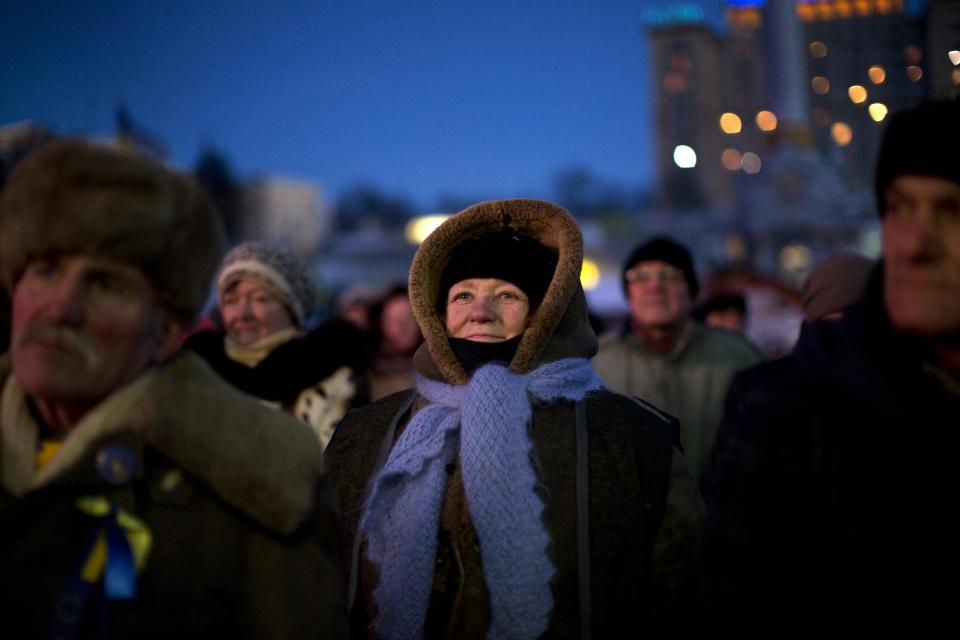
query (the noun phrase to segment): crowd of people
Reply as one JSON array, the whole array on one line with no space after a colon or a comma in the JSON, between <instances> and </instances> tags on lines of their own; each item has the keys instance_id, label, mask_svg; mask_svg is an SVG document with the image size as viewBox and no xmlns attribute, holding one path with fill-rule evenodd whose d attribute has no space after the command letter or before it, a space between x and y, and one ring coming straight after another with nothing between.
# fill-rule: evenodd
<instances>
[{"instance_id":1,"label":"crowd of people","mask_svg":"<svg viewBox=\"0 0 960 640\"><path fill-rule=\"evenodd\" d=\"M880 261L840 253L818 264L801 291L806 321L792 353L771 361L744 337L745 300L731 294L699 302L694 255L670 236L643 238L623 263L622 284L629 311L625 324L598 336L580 281L584 245L575 217L554 203L523 199L483 201L452 216L421 244L405 284L344 294L332 316L317 322L315 283L302 259L286 247L252 240L227 249L219 216L207 194L189 176L129 152L77 139L52 140L19 161L0 192L0 277L10 296L9 350L0 359L0 613L13 636L70 638L251 637L506 638L656 636L713 633L757 634L940 630L950 614L954 527L949 512L960 388L960 103L938 101L892 115L877 158L876 189L883 248ZM215 304L199 323L213 286Z\"/></svg>"}]
</instances>

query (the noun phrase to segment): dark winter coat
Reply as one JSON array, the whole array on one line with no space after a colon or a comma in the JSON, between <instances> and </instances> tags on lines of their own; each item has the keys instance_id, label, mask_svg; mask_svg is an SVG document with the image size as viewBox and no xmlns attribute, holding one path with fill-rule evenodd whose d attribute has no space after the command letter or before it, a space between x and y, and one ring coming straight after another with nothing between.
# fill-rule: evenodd
<instances>
[{"instance_id":1,"label":"dark winter coat","mask_svg":"<svg viewBox=\"0 0 960 640\"><path fill-rule=\"evenodd\" d=\"M103 496L148 525L153 545L138 580L138 595L132 600L106 603L110 638L236 638L346 637L344 579L339 565L339 517L319 476L319 448L306 426L225 385L196 355L184 353L156 371L139 400L127 410L108 412L99 429L88 430L57 454L58 471L49 482L25 490L0 488L0 614L11 637L44 638L67 580L83 557L95 521L75 506L81 496ZM6 479L12 467L6 427L1 459ZM132 467L116 466L117 446L132 454ZM0 358L0 388L5 388L10 373L9 358ZM78 637L93 637L94 617L87 616Z\"/></svg>"},{"instance_id":2,"label":"dark winter coat","mask_svg":"<svg viewBox=\"0 0 960 640\"><path fill-rule=\"evenodd\" d=\"M303 336L279 345L255 367L249 367L228 357L224 345L224 332L205 331L194 334L185 342L185 347L196 352L225 380L240 390L280 407L311 425L324 445L329 441L332 429L348 409L361 406L368 401L368 390L365 381L367 358L363 333L351 324L341 319L330 319Z\"/></svg>"},{"instance_id":3,"label":"dark winter coat","mask_svg":"<svg viewBox=\"0 0 960 640\"><path fill-rule=\"evenodd\" d=\"M598 638L629 631L656 636L683 607L699 559L701 501L680 454L673 449L672 419L628 397L602 390L588 394L585 404L589 449L589 498L592 634ZM468 375L454 355L436 309L440 275L451 250L465 238L507 226L559 251L559 262L550 288L522 338L509 368L524 374L541 363L569 357L590 357L596 352L596 339L588 323L585 300L578 276L582 257L579 230L565 211L546 203L519 200L482 203L459 213L422 246L414 261L410 279L411 301L427 342L414 359L419 375L456 384L467 383ZM544 525L552 540L547 553L557 572L551 584L554 605L546 635L560 637L579 636L577 530L575 404L559 402L534 408L528 431L534 446L537 473L545 502ZM425 630L426 637L484 638L490 621L489 598L475 531L466 503L459 463L451 464L438 535L436 571ZM349 567L351 549L376 461L390 422L413 391L397 393L349 415L339 427L325 455L325 468L340 498L345 520L345 562ZM359 633L373 626L376 614L372 593L377 581L376 568L361 558L359 591L352 618ZM418 396L411 410L416 411L427 402ZM400 421L401 431L409 416Z\"/></svg>"},{"instance_id":4,"label":"dark winter coat","mask_svg":"<svg viewBox=\"0 0 960 640\"><path fill-rule=\"evenodd\" d=\"M711 630L764 631L787 628L855 629L858 635L903 624L915 631L952 612L955 590L942 582L957 569L957 530L951 507L956 502L955 460L958 450L960 398L930 369L931 355L921 340L892 331L883 306L881 278L877 272L863 302L852 308L841 321L806 324L792 356L741 372L732 384L714 456L703 486L709 513L703 598Z\"/></svg>"}]
</instances>

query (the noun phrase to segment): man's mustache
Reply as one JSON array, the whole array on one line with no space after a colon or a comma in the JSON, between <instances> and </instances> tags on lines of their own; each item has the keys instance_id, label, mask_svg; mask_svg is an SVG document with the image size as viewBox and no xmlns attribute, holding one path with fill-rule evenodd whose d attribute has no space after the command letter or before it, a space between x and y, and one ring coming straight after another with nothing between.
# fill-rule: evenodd
<instances>
[{"instance_id":1,"label":"man's mustache","mask_svg":"<svg viewBox=\"0 0 960 640\"><path fill-rule=\"evenodd\" d=\"M19 343L39 342L43 344L52 345L60 349L76 353L87 365L93 364L97 358L96 350L92 341L85 331L43 322L37 322L29 326L21 338Z\"/></svg>"}]
</instances>

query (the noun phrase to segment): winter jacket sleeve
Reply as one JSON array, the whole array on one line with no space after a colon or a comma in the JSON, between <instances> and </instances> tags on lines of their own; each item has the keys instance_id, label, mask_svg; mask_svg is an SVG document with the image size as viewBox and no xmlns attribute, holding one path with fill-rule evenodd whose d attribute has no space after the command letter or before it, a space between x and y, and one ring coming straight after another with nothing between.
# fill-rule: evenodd
<instances>
[{"instance_id":1,"label":"winter jacket sleeve","mask_svg":"<svg viewBox=\"0 0 960 640\"><path fill-rule=\"evenodd\" d=\"M663 521L653 542L651 574L652 593L655 603L651 609L659 619L652 621L656 627L672 633L680 626L687 624L692 613L695 593L698 581L703 539L704 513L703 502L690 473L683 455L674 448L672 460Z\"/></svg>"}]
</instances>

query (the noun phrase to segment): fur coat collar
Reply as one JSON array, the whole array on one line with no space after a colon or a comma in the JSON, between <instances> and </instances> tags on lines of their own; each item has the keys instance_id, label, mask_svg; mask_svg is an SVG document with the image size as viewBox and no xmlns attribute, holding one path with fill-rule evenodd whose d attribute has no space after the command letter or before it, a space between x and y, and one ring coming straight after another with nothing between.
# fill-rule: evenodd
<instances>
[{"instance_id":1,"label":"fur coat collar","mask_svg":"<svg viewBox=\"0 0 960 640\"><path fill-rule=\"evenodd\" d=\"M110 440L131 438L142 447L153 447L185 471L209 485L220 497L261 524L282 534L294 531L312 510L320 463L319 445L310 430L294 418L262 406L259 401L228 386L197 356L186 351L160 367L150 371L106 399L73 428L54 458L37 474L32 470L40 430L13 375L8 354L0 358L0 478L7 490L17 496L59 480Z\"/></svg>"}]
</instances>

